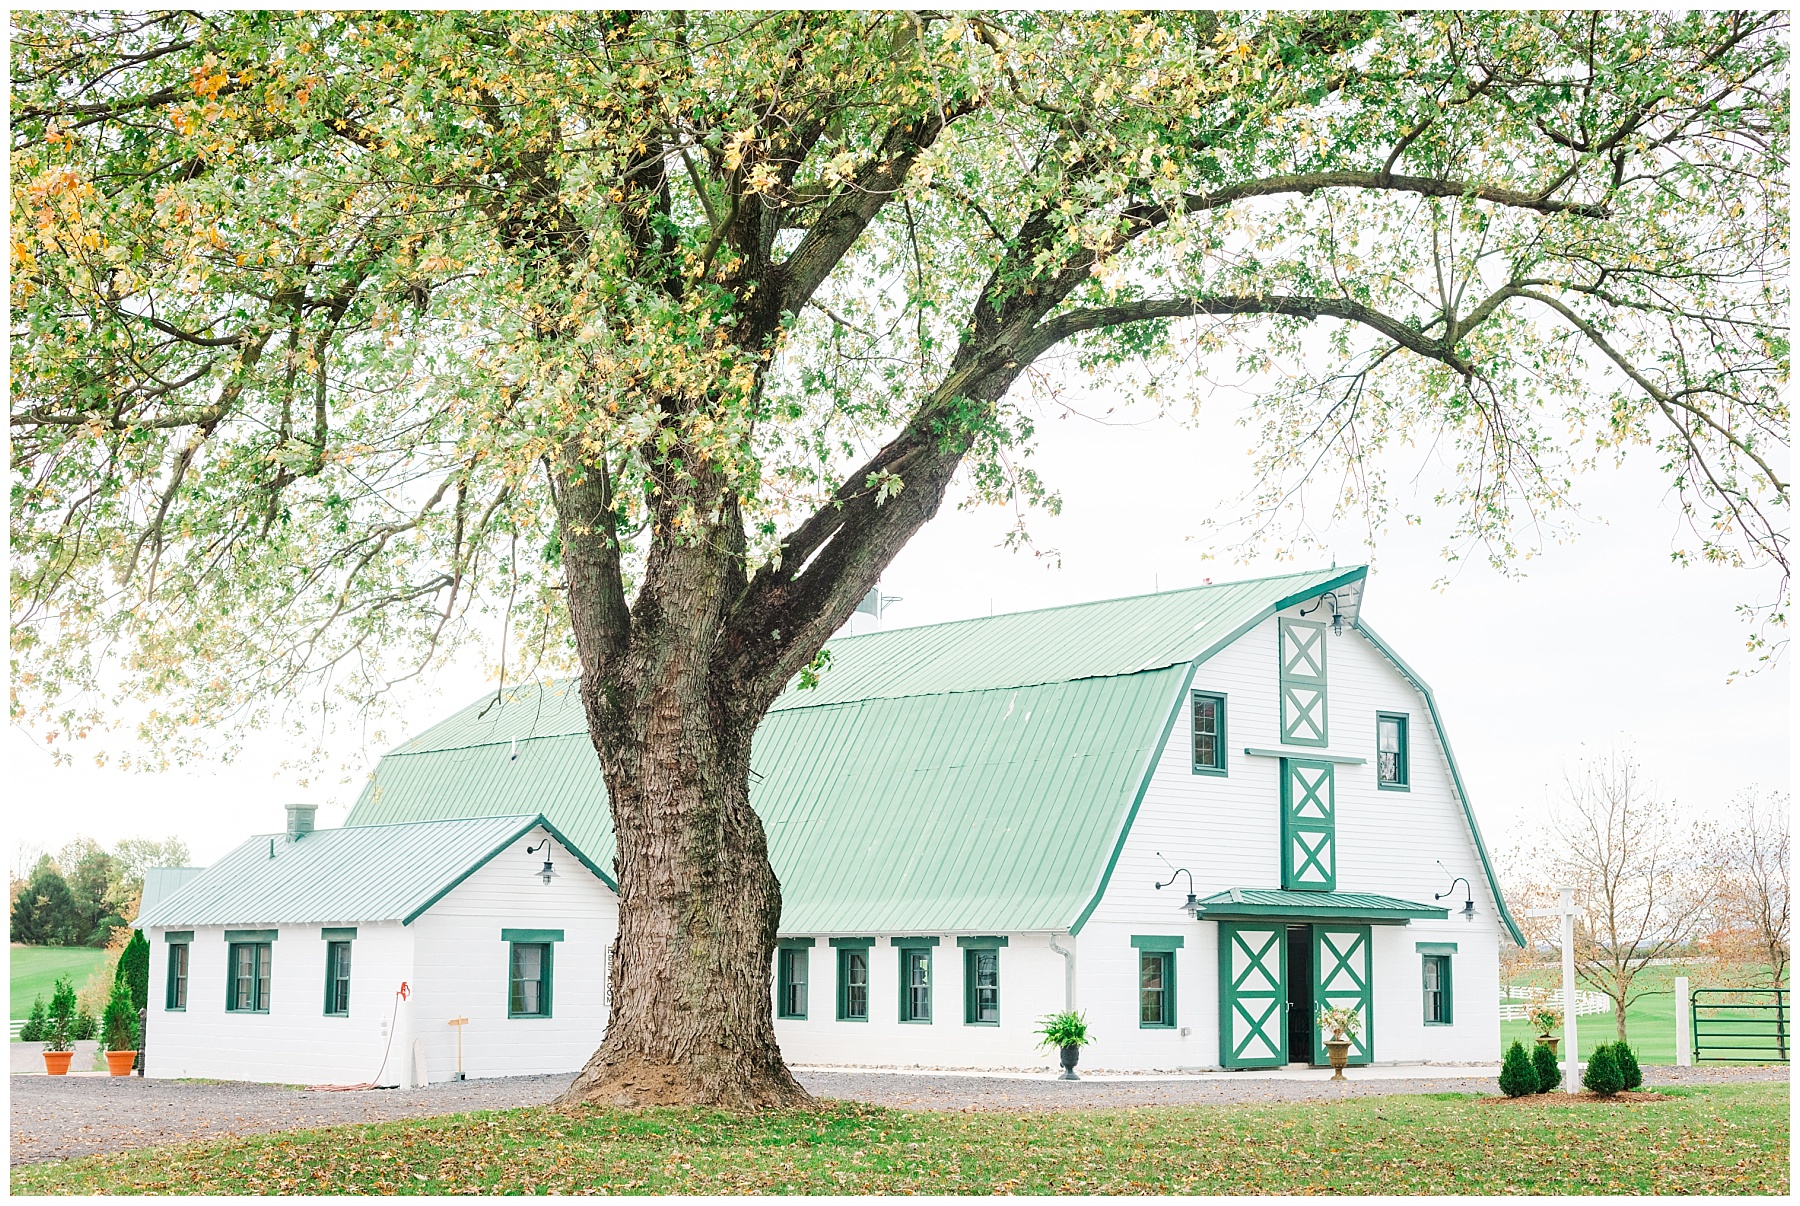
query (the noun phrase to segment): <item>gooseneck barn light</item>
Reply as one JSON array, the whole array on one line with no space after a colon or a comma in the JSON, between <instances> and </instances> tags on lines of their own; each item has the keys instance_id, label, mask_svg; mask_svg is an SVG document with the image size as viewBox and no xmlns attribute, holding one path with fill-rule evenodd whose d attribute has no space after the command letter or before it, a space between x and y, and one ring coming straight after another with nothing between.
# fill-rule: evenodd
<instances>
[{"instance_id":1,"label":"gooseneck barn light","mask_svg":"<svg viewBox=\"0 0 1800 1206\"><path fill-rule=\"evenodd\" d=\"M1324 606L1328 599L1330 603L1332 612L1330 623L1332 634L1336 636L1341 636L1344 630L1344 622L1338 598L1335 591L1326 591L1320 598L1318 603L1311 608L1301 610L1298 614L1302 618Z\"/></svg>"},{"instance_id":2,"label":"gooseneck barn light","mask_svg":"<svg viewBox=\"0 0 1800 1206\"><path fill-rule=\"evenodd\" d=\"M1452 881L1450 886L1444 893L1434 894L1434 901L1453 896L1455 887L1458 883L1464 884L1465 892L1465 902L1463 907L1460 911L1460 915L1465 921L1472 922L1475 916L1475 908L1472 898L1472 888L1466 878L1459 876Z\"/></svg>"},{"instance_id":3,"label":"gooseneck barn light","mask_svg":"<svg viewBox=\"0 0 1800 1206\"><path fill-rule=\"evenodd\" d=\"M550 855L551 838L546 837L542 842L534 846L528 846L526 851L528 855L536 853L540 850L544 852L544 861L539 874L544 885L548 886L556 875Z\"/></svg>"}]
</instances>

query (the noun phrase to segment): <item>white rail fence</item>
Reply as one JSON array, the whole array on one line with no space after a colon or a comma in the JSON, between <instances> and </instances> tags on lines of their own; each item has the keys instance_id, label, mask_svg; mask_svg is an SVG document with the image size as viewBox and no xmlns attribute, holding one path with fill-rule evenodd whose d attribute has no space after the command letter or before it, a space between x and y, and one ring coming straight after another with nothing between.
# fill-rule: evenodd
<instances>
[{"instance_id":1,"label":"white rail fence","mask_svg":"<svg viewBox=\"0 0 1800 1206\"><path fill-rule=\"evenodd\" d=\"M1561 989L1547 990L1517 986L1501 986L1500 1017L1502 1021L1523 1020L1527 1017L1529 1009L1540 1000L1559 1010L1563 1005L1563 993ZM1606 995L1595 991L1577 990L1575 1013L1577 1017L1612 1012L1612 1002Z\"/></svg>"}]
</instances>

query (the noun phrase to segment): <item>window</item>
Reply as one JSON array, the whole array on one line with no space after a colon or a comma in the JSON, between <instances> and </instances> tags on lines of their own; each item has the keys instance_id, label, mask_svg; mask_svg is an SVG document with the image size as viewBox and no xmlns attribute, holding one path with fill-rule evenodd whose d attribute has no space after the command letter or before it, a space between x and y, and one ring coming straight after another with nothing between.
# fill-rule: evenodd
<instances>
[{"instance_id":1,"label":"window","mask_svg":"<svg viewBox=\"0 0 1800 1206\"><path fill-rule=\"evenodd\" d=\"M973 1025L997 1025L999 1021L998 996L998 949L967 949L965 953L966 1023Z\"/></svg>"},{"instance_id":2,"label":"window","mask_svg":"<svg viewBox=\"0 0 1800 1206\"><path fill-rule=\"evenodd\" d=\"M170 944L168 950L168 969L165 1008L174 1011L184 1011L187 1003L189 956L189 944L184 942Z\"/></svg>"},{"instance_id":3,"label":"window","mask_svg":"<svg viewBox=\"0 0 1800 1206\"><path fill-rule=\"evenodd\" d=\"M551 1017L553 943L513 941L510 948L509 1017Z\"/></svg>"},{"instance_id":4,"label":"window","mask_svg":"<svg viewBox=\"0 0 1800 1206\"><path fill-rule=\"evenodd\" d=\"M1226 701L1223 695L1196 692L1192 693L1192 726L1193 772L1197 774L1213 774L1222 775L1227 773L1226 736Z\"/></svg>"},{"instance_id":5,"label":"window","mask_svg":"<svg viewBox=\"0 0 1800 1206\"><path fill-rule=\"evenodd\" d=\"M838 948L838 1020L868 1021L869 950L865 948Z\"/></svg>"},{"instance_id":6,"label":"window","mask_svg":"<svg viewBox=\"0 0 1800 1206\"><path fill-rule=\"evenodd\" d=\"M1400 714L1377 713L1377 764L1378 786L1385 789L1404 790L1409 786L1408 717Z\"/></svg>"},{"instance_id":7,"label":"window","mask_svg":"<svg viewBox=\"0 0 1800 1206\"><path fill-rule=\"evenodd\" d=\"M1424 954L1422 959L1423 1003L1423 1019L1426 1024L1450 1025L1453 1021L1453 999L1451 973L1451 956L1447 954Z\"/></svg>"},{"instance_id":8,"label":"window","mask_svg":"<svg viewBox=\"0 0 1800 1206\"><path fill-rule=\"evenodd\" d=\"M228 946L228 965L229 969L227 1009L233 1012L268 1012L270 1004L270 990L271 944L266 942L238 942Z\"/></svg>"},{"instance_id":9,"label":"window","mask_svg":"<svg viewBox=\"0 0 1800 1206\"><path fill-rule=\"evenodd\" d=\"M900 951L900 971L901 993L899 1020L903 1022L928 1023L932 1020L931 1009L931 949L927 947L903 947Z\"/></svg>"},{"instance_id":10,"label":"window","mask_svg":"<svg viewBox=\"0 0 1800 1206\"><path fill-rule=\"evenodd\" d=\"M351 942L346 940L327 942L325 1001L324 1013L333 1016L347 1016L349 1012L351 961Z\"/></svg>"},{"instance_id":11,"label":"window","mask_svg":"<svg viewBox=\"0 0 1800 1206\"><path fill-rule=\"evenodd\" d=\"M1140 951L1140 1027L1145 1028L1166 1028L1175 1026L1174 975L1174 951Z\"/></svg>"},{"instance_id":12,"label":"window","mask_svg":"<svg viewBox=\"0 0 1800 1206\"><path fill-rule=\"evenodd\" d=\"M778 951L778 975L777 1016L781 1018L802 1019L807 1017L808 1003L809 951L802 947L784 947Z\"/></svg>"}]
</instances>

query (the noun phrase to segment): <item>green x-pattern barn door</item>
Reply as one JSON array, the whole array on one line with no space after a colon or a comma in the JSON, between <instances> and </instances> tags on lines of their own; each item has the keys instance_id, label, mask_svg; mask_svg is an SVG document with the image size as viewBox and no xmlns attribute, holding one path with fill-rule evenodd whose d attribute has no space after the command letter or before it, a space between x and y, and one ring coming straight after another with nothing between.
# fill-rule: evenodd
<instances>
[{"instance_id":1,"label":"green x-pattern barn door","mask_svg":"<svg viewBox=\"0 0 1800 1206\"><path fill-rule=\"evenodd\" d=\"M1313 930L1314 1008L1355 1006L1363 1025L1352 1041L1348 1059L1351 1064L1367 1064L1372 1060L1373 1034L1371 979L1372 968L1370 926L1360 925L1314 923ZM1315 1024L1313 1063L1328 1063L1328 1055L1323 1044L1327 1034Z\"/></svg>"},{"instance_id":2,"label":"green x-pattern barn door","mask_svg":"<svg viewBox=\"0 0 1800 1206\"><path fill-rule=\"evenodd\" d=\"M1279 1066L1288 1063L1286 1013L1286 923L1219 923L1220 1048L1221 1064L1228 1069Z\"/></svg>"},{"instance_id":3,"label":"green x-pattern barn door","mask_svg":"<svg viewBox=\"0 0 1800 1206\"><path fill-rule=\"evenodd\" d=\"M1328 744L1327 680L1325 626L1321 623L1283 619L1278 622L1278 638L1281 740L1288 744L1323 747Z\"/></svg>"},{"instance_id":4,"label":"green x-pattern barn door","mask_svg":"<svg viewBox=\"0 0 1800 1206\"><path fill-rule=\"evenodd\" d=\"M1282 818L1282 886L1288 890L1335 891L1335 790L1333 763L1300 759L1283 759L1281 796Z\"/></svg>"}]
</instances>

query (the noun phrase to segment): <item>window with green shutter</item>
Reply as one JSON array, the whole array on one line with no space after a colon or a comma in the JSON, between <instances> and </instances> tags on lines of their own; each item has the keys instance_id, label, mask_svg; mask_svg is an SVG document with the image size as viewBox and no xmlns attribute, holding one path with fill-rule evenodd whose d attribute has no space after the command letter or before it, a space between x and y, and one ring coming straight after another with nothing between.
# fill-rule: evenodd
<instances>
[{"instance_id":1,"label":"window with green shutter","mask_svg":"<svg viewBox=\"0 0 1800 1206\"><path fill-rule=\"evenodd\" d=\"M838 990L837 997L837 1018L841 1021L868 1022L869 947L839 947L837 951Z\"/></svg>"},{"instance_id":2,"label":"window with green shutter","mask_svg":"<svg viewBox=\"0 0 1800 1206\"><path fill-rule=\"evenodd\" d=\"M327 942L325 1001L324 1013L329 1016L349 1016L351 960L351 942L347 940L335 940Z\"/></svg>"},{"instance_id":3,"label":"window with green shutter","mask_svg":"<svg viewBox=\"0 0 1800 1206\"><path fill-rule=\"evenodd\" d=\"M271 970L271 944L266 942L240 942L228 944L227 1010L231 1012L265 1013L269 1011Z\"/></svg>"},{"instance_id":4,"label":"window with green shutter","mask_svg":"<svg viewBox=\"0 0 1800 1206\"><path fill-rule=\"evenodd\" d=\"M899 952L900 962L901 989L899 1021L909 1023L928 1023L932 1021L932 950L928 947L902 947Z\"/></svg>"},{"instance_id":5,"label":"window with green shutter","mask_svg":"<svg viewBox=\"0 0 1800 1206\"><path fill-rule=\"evenodd\" d=\"M1281 618L1278 622L1278 644L1281 741L1287 744L1323 747L1328 745L1328 716L1325 624Z\"/></svg>"},{"instance_id":6,"label":"window with green shutter","mask_svg":"<svg viewBox=\"0 0 1800 1206\"><path fill-rule=\"evenodd\" d=\"M1379 787L1388 790L1407 790L1409 782L1408 716L1396 713L1377 713L1377 774Z\"/></svg>"},{"instance_id":7,"label":"window with green shutter","mask_svg":"<svg viewBox=\"0 0 1800 1206\"><path fill-rule=\"evenodd\" d=\"M965 1022L971 1025L999 1025L998 995L998 976L999 950L995 948L965 949Z\"/></svg>"},{"instance_id":8,"label":"window with green shutter","mask_svg":"<svg viewBox=\"0 0 1800 1206\"><path fill-rule=\"evenodd\" d=\"M1423 1020L1428 1025L1453 1025L1453 997L1451 973L1451 956L1447 954L1423 954L1422 958Z\"/></svg>"},{"instance_id":9,"label":"window with green shutter","mask_svg":"<svg viewBox=\"0 0 1800 1206\"><path fill-rule=\"evenodd\" d=\"M1139 961L1140 1028L1168 1028L1175 1026L1175 957L1173 951L1141 950Z\"/></svg>"},{"instance_id":10,"label":"window with green shutter","mask_svg":"<svg viewBox=\"0 0 1800 1206\"><path fill-rule=\"evenodd\" d=\"M1223 694L1195 691L1191 695L1192 769L1195 774L1225 775L1227 771L1226 698Z\"/></svg>"},{"instance_id":11,"label":"window with green shutter","mask_svg":"<svg viewBox=\"0 0 1800 1206\"><path fill-rule=\"evenodd\" d=\"M189 943L181 942L169 944L165 1008L170 1011L184 1011L187 1003L189 956Z\"/></svg>"},{"instance_id":12,"label":"window with green shutter","mask_svg":"<svg viewBox=\"0 0 1800 1206\"><path fill-rule=\"evenodd\" d=\"M513 941L510 945L509 963L508 1018L548 1018L552 1016L553 980L553 942Z\"/></svg>"},{"instance_id":13,"label":"window with green shutter","mask_svg":"<svg viewBox=\"0 0 1800 1206\"><path fill-rule=\"evenodd\" d=\"M778 951L777 970L777 1016L784 1019L806 1019L808 1010L809 966L810 951L803 947L784 947Z\"/></svg>"}]
</instances>

